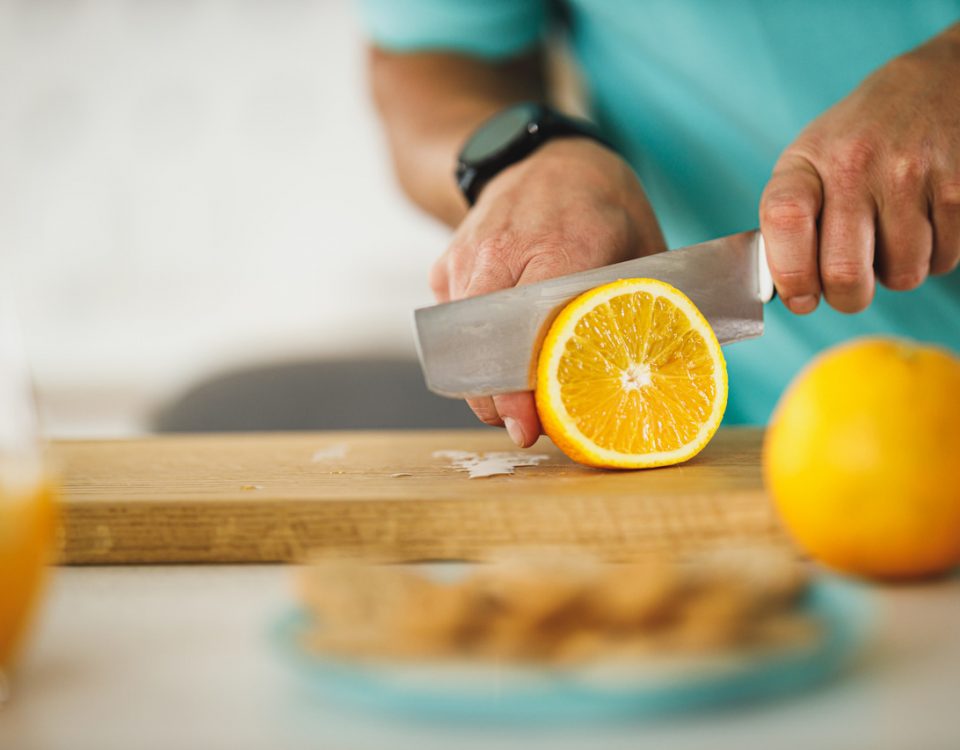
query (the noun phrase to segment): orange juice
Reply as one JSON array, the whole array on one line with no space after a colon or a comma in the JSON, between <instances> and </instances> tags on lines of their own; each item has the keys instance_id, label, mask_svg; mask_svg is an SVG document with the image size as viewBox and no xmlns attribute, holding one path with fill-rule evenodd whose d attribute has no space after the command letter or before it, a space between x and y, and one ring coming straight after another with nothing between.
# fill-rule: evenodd
<instances>
[{"instance_id":1,"label":"orange juice","mask_svg":"<svg viewBox=\"0 0 960 750\"><path fill-rule=\"evenodd\" d=\"M23 636L42 587L46 567L51 558L56 526L56 494L51 483L42 481L28 489L4 485L0 477L0 671L10 666L14 658L16 649Z\"/></svg>"}]
</instances>

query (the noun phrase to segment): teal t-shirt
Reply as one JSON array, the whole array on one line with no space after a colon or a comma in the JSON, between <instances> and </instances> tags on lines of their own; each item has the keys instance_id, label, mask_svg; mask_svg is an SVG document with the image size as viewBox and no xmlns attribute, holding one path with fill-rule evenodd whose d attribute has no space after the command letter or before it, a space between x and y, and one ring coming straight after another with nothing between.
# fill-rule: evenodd
<instances>
[{"instance_id":1,"label":"teal t-shirt","mask_svg":"<svg viewBox=\"0 0 960 750\"><path fill-rule=\"evenodd\" d=\"M778 155L810 121L853 90L864 77L888 60L924 42L960 19L960 0L794 0L780 3L775 0L570 0L563 4L571 46L589 88L594 115L639 175L672 248L756 227L759 198ZM765 336L725 348L730 378L727 423L764 423L788 382L816 352L861 334L892 334L938 343L960 352L960 271L931 279L914 292L892 292L880 287L869 310L852 316L833 311L824 301L811 316L794 316L778 300L767 306ZM546 32L555 3L539 0L361 0L362 13L373 41L392 50L446 49L488 58L512 56L536 44Z\"/></svg>"}]
</instances>

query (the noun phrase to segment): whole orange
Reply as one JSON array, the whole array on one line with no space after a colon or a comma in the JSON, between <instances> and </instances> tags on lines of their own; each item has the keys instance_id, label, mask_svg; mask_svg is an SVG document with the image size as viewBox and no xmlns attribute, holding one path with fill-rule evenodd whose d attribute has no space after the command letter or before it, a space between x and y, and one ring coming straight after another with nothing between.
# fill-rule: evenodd
<instances>
[{"instance_id":1,"label":"whole orange","mask_svg":"<svg viewBox=\"0 0 960 750\"><path fill-rule=\"evenodd\" d=\"M799 545L822 563L842 571L877 578L911 578L943 572L960 563L960 359L944 349L891 338L865 338L841 345L822 354L794 379L775 410L763 447L764 479L786 526Z\"/></svg>"}]
</instances>

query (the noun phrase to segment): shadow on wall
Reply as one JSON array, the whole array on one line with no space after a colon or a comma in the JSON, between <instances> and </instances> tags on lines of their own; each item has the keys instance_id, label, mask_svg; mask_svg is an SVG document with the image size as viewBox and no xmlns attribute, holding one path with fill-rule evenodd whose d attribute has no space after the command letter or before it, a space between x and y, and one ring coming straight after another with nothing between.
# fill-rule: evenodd
<instances>
[{"instance_id":1,"label":"shadow on wall","mask_svg":"<svg viewBox=\"0 0 960 750\"><path fill-rule=\"evenodd\" d=\"M431 429L477 427L479 423L464 402L436 396L426 389L418 363L413 360L356 360L312 361L262 366L223 374L197 385L156 413L151 427L158 432L199 432L370 429Z\"/></svg>"}]
</instances>

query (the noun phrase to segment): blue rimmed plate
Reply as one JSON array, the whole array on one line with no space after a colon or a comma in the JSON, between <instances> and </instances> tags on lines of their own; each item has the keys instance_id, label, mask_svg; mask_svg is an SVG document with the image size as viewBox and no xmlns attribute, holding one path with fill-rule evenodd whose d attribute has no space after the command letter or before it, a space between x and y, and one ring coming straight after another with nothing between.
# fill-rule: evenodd
<instances>
[{"instance_id":1,"label":"blue rimmed plate","mask_svg":"<svg viewBox=\"0 0 960 750\"><path fill-rule=\"evenodd\" d=\"M807 689L834 676L847 666L865 639L869 613L867 597L861 588L842 581L822 580L813 584L800 605L822 624L822 637L801 647L758 653L680 660L676 659L594 664L575 668L555 668L468 663L376 663L352 662L310 653L301 644L310 624L308 613L298 609L281 618L273 627L273 639L280 652L309 688L327 701L430 719L465 719L492 722L587 720L648 717L753 701Z\"/></svg>"}]
</instances>

